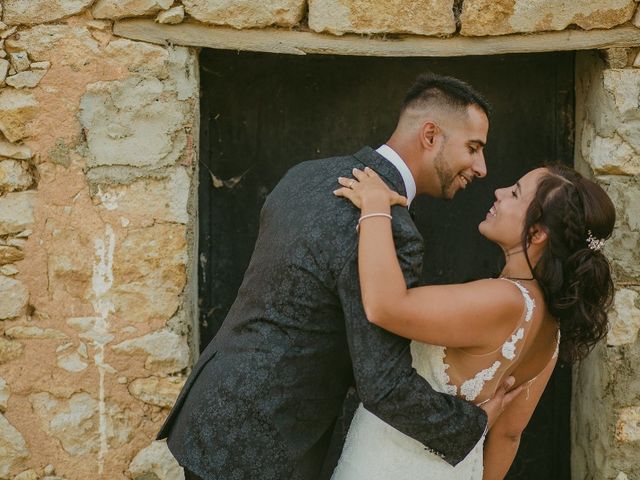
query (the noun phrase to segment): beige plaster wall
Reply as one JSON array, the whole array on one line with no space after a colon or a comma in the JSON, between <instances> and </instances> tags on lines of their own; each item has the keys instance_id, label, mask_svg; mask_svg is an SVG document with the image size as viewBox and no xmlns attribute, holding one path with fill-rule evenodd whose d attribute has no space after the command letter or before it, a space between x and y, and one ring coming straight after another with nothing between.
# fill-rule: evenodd
<instances>
[{"instance_id":1,"label":"beige plaster wall","mask_svg":"<svg viewBox=\"0 0 640 480\"><path fill-rule=\"evenodd\" d=\"M240 29L269 27L315 31L328 36L348 34L405 34L472 37L576 28L588 30L640 24L635 0L464 0L308 0L4 0L0 2L0 304L0 479L113 479L178 480L184 476L162 442L152 440L181 387L193 358L194 318L195 205L199 87L196 50L133 41L112 35L113 20L145 15L165 25L187 21ZM618 290L610 338L576 371L573 458L575 478L634 478L640 475L635 453L640 440L638 387L639 267L638 233L640 226L638 106L640 63L635 49L613 49L599 57L581 56L578 68L578 167L607 186L619 207L620 225L606 249L614 261Z\"/></svg>"}]
</instances>

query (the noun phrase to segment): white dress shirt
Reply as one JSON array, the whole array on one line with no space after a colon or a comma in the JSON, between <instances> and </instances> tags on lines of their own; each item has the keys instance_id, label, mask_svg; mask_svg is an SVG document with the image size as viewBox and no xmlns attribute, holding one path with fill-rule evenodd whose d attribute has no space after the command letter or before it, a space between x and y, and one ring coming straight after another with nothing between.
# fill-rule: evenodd
<instances>
[{"instance_id":1,"label":"white dress shirt","mask_svg":"<svg viewBox=\"0 0 640 480\"><path fill-rule=\"evenodd\" d=\"M416 184L411 172L406 164L396 151L386 144L384 144L375 151L378 153L394 165L401 175L405 186L406 194L408 201L409 206L416 195Z\"/></svg>"}]
</instances>

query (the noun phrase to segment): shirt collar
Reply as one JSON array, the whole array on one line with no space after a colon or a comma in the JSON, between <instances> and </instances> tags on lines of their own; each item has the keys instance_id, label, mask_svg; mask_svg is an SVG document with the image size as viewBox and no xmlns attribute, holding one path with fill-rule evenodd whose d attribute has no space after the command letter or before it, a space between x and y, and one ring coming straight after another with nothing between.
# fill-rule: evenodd
<instances>
[{"instance_id":1,"label":"shirt collar","mask_svg":"<svg viewBox=\"0 0 640 480\"><path fill-rule=\"evenodd\" d=\"M416 195L416 184L411 172L407 165L395 150L386 144L384 144L375 151L378 153L394 165L401 175L404 183L409 205L411 204Z\"/></svg>"}]
</instances>

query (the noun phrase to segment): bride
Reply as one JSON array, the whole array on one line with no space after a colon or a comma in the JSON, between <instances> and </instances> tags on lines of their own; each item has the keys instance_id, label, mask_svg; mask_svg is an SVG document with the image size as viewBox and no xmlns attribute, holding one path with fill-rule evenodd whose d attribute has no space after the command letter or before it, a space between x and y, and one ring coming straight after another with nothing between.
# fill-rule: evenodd
<instances>
[{"instance_id":1,"label":"bride","mask_svg":"<svg viewBox=\"0 0 640 480\"><path fill-rule=\"evenodd\" d=\"M613 204L601 187L565 166L551 166L530 171L511 187L496 190L494 203L479 226L480 233L501 247L506 261L499 279L486 279L459 285L430 286L408 289L396 257L392 229L391 205L406 205L406 199L391 190L372 169L353 170L355 179L339 178L340 188L333 193L351 200L361 210L358 261L363 304L369 321L384 329L413 340L411 347L414 368L437 390L458 396L479 405L491 398L499 384L511 375L523 391L508 405L489 431L462 462L453 467L420 443L387 424L360 405L353 419L339 463L333 474L332 480L502 479L506 475L518 448L520 436L531 417L555 366L558 356L567 361L580 361L607 332L607 307L611 302L613 286L608 263L601 250L605 239L611 235L615 219Z\"/></svg>"}]
</instances>

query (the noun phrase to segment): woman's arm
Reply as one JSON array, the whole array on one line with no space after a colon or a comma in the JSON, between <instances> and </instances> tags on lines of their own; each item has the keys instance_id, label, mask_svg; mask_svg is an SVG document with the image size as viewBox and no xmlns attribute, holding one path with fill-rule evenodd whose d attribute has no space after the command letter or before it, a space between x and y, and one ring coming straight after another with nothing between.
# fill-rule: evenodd
<instances>
[{"instance_id":1,"label":"woman's arm","mask_svg":"<svg viewBox=\"0 0 640 480\"><path fill-rule=\"evenodd\" d=\"M494 346L509 335L524 309L522 297L519 291L508 282L485 280L459 285L432 286L408 289L397 258L390 221L384 216L366 218L361 222L358 257L359 273L363 303L369 321L398 335L432 344L454 347L475 347ZM341 178L338 183L346 187L336 191L336 195L347 197L357 206L361 208L361 218L374 213L390 214L391 203L400 203L397 193L390 191L384 182L370 169L363 171L353 170L357 181Z\"/></svg>"},{"instance_id":2,"label":"woman's arm","mask_svg":"<svg viewBox=\"0 0 640 480\"><path fill-rule=\"evenodd\" d=\"M483 480L502 480L508 472L518 449L521 435L529 421L542 395L556 364L557 358L553 357L541 372L504 410L490 430L484 446L484 467Z\"/></svg>"}]
</instances>

